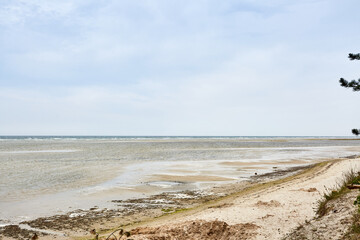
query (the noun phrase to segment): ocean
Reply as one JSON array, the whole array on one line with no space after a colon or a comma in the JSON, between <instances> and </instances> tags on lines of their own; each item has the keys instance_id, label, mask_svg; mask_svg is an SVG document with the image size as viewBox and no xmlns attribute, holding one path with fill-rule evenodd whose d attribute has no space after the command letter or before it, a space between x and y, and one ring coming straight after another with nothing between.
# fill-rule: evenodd
<instances>
[{"instance_id":1,"label":"ocean","mask_svg":"<svg viewBox=\"0 0 360 240\"><path fill-rule=\"evenodd\" d=\"M325 160L358 155L360 151L360 140L350 137L290 137L276 136L272 137L226 136L203 137L199 136L75 136L0 136L0 226L46 216L64 213L77 209L87 209L94 206L112 208L111 200L141 197L165 191L177 191L191 189L203 189L218 184L223 184L246 180L255 174L260 174L292 166L305 165Z\"/></svg>"}]
</instances>

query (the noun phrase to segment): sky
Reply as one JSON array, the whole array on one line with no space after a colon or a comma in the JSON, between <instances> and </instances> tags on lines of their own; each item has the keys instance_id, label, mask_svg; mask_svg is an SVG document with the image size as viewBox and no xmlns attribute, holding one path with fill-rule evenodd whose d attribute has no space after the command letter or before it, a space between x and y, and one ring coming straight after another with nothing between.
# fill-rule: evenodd
<instances>
[{"instance_id":1,"label":"sky","mask_svg":"<svg viewBox=\"0 0 360 240\"><path fill-rule=\"evenodd\" d=\"M0 0L0 135L136 135L287 136L351 136L351 128L360 128L359 93L340 87L338 81L340 77L350 80L360 78L360 61L350 61L347 57L348 53L358 53L360 40L359 21L360 0L221 0L61 0Z\"/></svg>"}]
</instances>

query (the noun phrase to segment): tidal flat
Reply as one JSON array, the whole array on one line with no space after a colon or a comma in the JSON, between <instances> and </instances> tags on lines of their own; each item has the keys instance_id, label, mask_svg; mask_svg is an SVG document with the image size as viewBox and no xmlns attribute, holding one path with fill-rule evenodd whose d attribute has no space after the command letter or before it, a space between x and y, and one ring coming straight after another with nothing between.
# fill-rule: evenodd
<instances>
[{"instance_id":1,"label":"tidal flat","mask_svg":"<svg viewBox=\"0 0 360 240\"><path fill-rule=\"evenodd\" d=\"M50 137L46 138L28 138L0 139L0 227L17 226L21 228L48 229L45 231L57 231L61 235L69 231L84 231L90 225L100 226L104 219L113 218L128 219L128 223L142 219L141 214L148 216L157 216L167 212L175 212L201 202L212 200L238 190L243 183L254 180L255 176L267 176L272 173L280 175L279 173L293 167L305 167L318 162L357 155L360 148L360 142L352 139L304 138L288 138L284 137L268 138L221 137L216 138L166 137L147 138L135 137L130 138L118 137L90 138ZM56 220L58 228L48 226L52 219ZM154 213L146 215L144 209ZM66 226L71 226L70 230L66 230ZM140 213L134 218L136 212ZM60 219L64 220L62 225Z\"/></svg>"}]
</instances>

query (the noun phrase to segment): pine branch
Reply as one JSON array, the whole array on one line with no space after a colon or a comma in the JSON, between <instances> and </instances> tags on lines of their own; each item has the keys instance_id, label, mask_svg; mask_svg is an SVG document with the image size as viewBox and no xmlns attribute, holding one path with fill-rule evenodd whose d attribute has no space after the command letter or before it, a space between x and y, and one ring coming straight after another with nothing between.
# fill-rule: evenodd
<instances>
[{"instance_id":1,"label":"pine branch","mask_svg":"<svg viewBox=\"0 0 360 240\"><path fill-rule=\"evenodd\" d=\"M355 91L360 91L360 79L356 80L351 80L350 82L344 79L345 78L340 78L340 80L339 81L341 86L347 88L352 88L354 92ZM355 54L353 53L349 53L348 58L351 60L360 60L360 53ZM352 134L356 135L356 136L360 135L360 129L352 129Z\"/></svg>"},{"instance_id":2,"label":"pine branch","mask_svg":"<svg viewBox=\"0 0 360 240\"><path fill-rule=\"evenodd\" d=\"M340 78L340 80L339 81L341 86L347 88L352 88L354 92L355 91L360 91L360 79L356 80L358 81L354 80L350 81L350 82L344 79L345 78Z\"/></svg>"},{"instance_id":3,"label":"pine branch","mask_svg":"<svg viewBox=\"0 0 360 240\"><path fill-rule=\"evenodd\" d=\"M360 129L352 129L352 133L357 136L360 134Z\"/></svg>"},{"instance_id":4,"label":"pine branch","mask_svg":"<svg viewBox=\"0 0 360 240\"><path fill-rule=\"evenodd\" d=\"M351 53L349 53L348 58L351 60L360 60L360 53L355 54Z\"/></svg>"}]
</instances>

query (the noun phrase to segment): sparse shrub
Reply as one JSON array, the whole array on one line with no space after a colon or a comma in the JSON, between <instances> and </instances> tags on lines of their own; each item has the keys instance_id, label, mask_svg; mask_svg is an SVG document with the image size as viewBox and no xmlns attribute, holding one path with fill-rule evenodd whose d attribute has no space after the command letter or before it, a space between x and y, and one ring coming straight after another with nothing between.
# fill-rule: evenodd
<instances>
[{"instance_id":1,"label":"sparse shrub","mask_svg":"<svg viewBox=\"0 0 360 240\"><path fill-rule=\"evenodd\" d=\"M335 199L350 191L347 187L347 185L352 184L359 184L360 182L360 174L353 169L351 169L348 173L344 174L342 180L338 182L334 189L331 190L327 189L326 190L324 194L324 199L319 201L318 204L317 212L318 217L320 217L324 216L327 212L327 202L331 200ZM359 198L359 202L360 204L360 200Z\"/></svg>"}]
</instances>

